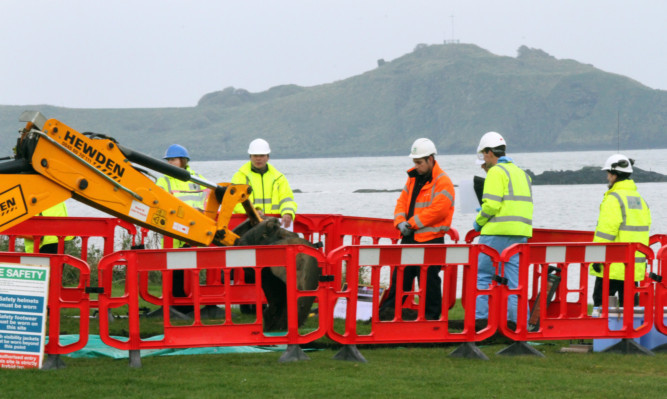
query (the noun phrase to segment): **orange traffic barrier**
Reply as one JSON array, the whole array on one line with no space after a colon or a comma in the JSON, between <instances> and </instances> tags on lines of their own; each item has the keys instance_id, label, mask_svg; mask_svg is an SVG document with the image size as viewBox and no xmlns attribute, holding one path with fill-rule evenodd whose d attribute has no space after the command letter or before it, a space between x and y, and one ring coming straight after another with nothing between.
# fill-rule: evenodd
<instances>
[{"instance_id":1,"label":"orange traffic barrier","mask_svg":"<svg viewBox=\"0 0 667 399\"><path fill-rule=\"evenodd\" d=\"M663 246L658 252L656 257L658 261L658 270L652 277L656 280L655 285L655 326L657 330L663 334L667 335L667 326L665 322L667 305L667 246Z\"/></svg>"}]
</instances>

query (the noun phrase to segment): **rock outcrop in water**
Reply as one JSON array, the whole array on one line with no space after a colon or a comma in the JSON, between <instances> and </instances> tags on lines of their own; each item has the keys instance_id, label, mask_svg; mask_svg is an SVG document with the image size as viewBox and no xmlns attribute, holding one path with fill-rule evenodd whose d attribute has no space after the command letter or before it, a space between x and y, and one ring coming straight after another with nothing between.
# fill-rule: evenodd
<instances>
[{"instance_id":1,"label":"rock outcrop in water","mask_svg":"<svg viewBox=\"0 0 667 399\"><path fill-rule=\"evenodd\" d=\"M606 184L606 172L600 170L600 167L595 166L587 166L575 171L571 170L551 171L546 171L538 175L529 170L525 170L532 178L533 185L561 185L584 184ZM637 183L654 182L667 182L667 175L651 171L647 171L634 167L634 171L631 178Z\"/></svg>"}]
</instances>

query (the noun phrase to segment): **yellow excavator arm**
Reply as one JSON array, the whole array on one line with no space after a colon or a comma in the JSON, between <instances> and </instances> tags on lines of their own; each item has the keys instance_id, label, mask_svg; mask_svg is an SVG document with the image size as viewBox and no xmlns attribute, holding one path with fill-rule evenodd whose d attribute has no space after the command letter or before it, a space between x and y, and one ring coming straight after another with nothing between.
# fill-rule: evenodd
<instances>
[{"instance_id":1,"label":"yellow excavator arm","mask_svg":"<svg viewBox=\"0 0 667 399\"><path fill-rule=\"evenodd\" d=\"M246 185L214 184L191 175L185 170L122 146L112 138L102 135L90 133L83 134L55 119L46 120L39 112L25 111L19 120L27 123L18 140L14 160L0 163L0 232L7 229L70 197L104 212L130 222L195 245L233 245L239 237L227 227L233 210L237 203L242 203L252 224L262 221L248 199L250 187ZM157 171L184 181L191 181L209 189L204 211L200 212L158 186L135 164Z\"/></svg>"}]
</instances>

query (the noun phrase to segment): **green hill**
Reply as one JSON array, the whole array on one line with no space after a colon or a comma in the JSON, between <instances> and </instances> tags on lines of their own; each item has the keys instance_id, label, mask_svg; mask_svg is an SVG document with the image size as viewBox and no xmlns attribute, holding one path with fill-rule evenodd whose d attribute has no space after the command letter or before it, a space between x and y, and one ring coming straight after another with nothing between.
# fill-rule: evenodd
<instances>
[{"instance_id":1,"label":"green hill","mask_svg":"<svg viewBox=\"0 0 667 399\"><path fill-rule=\"evenodd\" d=\"M14 133L22 126L16 120L25 109L38 109L50 118L56 118L78 130L110 134L126 146L158 157L170 143L184 144L197 160L233 159L246 158L247 143L254 138L263 137L270 142L275 158L395 155L405 154L413 140L419 137L430 137L436 144L440 153L470 153L475 151L479 138L487 130L502 132L509 144L509 152L615 149L618 143L622 149L667 148L667 92L651 89L629 78L604 72L572 60L559 60L539 50L520 47L517 57L498 56L471 44L418 45L413 52L391 61L379 60L376 69L344 80L312 87L279 86L257 94L233 87L204 95L196 107L149 109L72 109L47 106L0 106L0 122L5 131L0 137L3 155L8 155L17 137Z\"/></svg>"}]
</instances>

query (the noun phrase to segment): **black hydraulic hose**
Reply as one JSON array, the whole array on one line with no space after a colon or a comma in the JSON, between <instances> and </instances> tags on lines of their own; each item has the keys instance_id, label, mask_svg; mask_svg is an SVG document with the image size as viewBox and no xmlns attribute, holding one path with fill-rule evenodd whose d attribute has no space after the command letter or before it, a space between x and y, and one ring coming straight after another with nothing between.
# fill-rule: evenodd
<instances>
[{"instance_id":1,"label":"black hydraulic hose","mask_svg":"<svg viewBox=\"0 0 667 399\"><path fill-rule=\"evenodd\" d=\"M25 172L35 172L28 160L23 158L19 158L21 159L16 159L8 162L4 162L0 163L0 174L13 174Z\"/></svg>"},{"instance_id":2,"label":"black hydraulic hose","mask_svg":"<svg viewBox=\"0 0 667 399\"><path fill-rule=\"evenodd\" d=\"M191 175L187 170L177 167L158 159L154 158L142 153L120 145L117 146L121 151L130 161L166 175L173 177L182 181L187 181L191 180Z\"/></svg>"}]
</instances>

